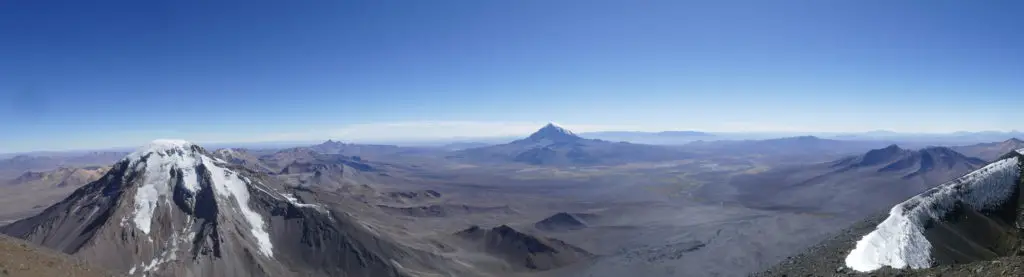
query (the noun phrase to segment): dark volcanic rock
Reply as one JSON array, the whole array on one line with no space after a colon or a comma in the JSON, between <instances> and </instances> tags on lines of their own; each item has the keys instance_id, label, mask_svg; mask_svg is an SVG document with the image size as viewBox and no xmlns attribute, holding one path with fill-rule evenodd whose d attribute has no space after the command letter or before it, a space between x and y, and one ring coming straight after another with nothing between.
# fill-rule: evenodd
<instances>
[{"instance_id":1,"label":"dark volcanic rock","mask_svg":"<svg viewBox=\"0 0 1024 277\"><path fill-rule=\"evenodd\" d=\"M559 240L551 238L539 237L520 232L506 225L502 225L488 230L483 229L478 226L472 226L454 235L472 244L482 251L502 259L515 267L530 270L548 270L591 259L594 255L584 250Z\"/></svg>"},{"instance_id":2,"label":"dark volcanic rock","mask_svg":"<svg viewBox=\"0 0 1024 277\"><path fill-rule=\"evenodd\" d=\"M535 228L546 231L562 231L582 229L588 226L582 219L573 214L563 212L559 212L534 224Z\"/></svg>"}]
</instances>

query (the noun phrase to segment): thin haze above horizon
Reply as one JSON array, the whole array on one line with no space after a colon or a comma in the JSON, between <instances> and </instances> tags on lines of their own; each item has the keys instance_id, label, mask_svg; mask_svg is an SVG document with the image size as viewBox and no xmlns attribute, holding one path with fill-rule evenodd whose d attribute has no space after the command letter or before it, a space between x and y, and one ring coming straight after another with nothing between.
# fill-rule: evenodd
<instances>
[{"instance_id":1,"label":"thin haze above horizon","mask_svg":"<svg viewBox=\"0 0 1024 277\"><path fill-rule=\"evenodd\" d=\"M1019 36L1024 1L644 1L301 1L289 3L258 1L243 5L229 1L15 1L0 3L0 153L49 149L79 149L137 145L156 138L180 138L200 142L247 142L339 139L358 141L523 135L552 120L579 132L611 130L691 130L729 132L856 132L878 130L905 132L941 132L1022 129L1013 99L1024 91L1024 36Z\"/></svg>"}]
</instances>

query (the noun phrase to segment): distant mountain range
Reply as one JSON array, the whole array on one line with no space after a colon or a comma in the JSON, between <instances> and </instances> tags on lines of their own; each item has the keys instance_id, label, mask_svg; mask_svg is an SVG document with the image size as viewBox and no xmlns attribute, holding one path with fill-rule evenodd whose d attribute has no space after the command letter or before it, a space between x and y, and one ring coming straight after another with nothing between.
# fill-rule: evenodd
<instances>
[{"instance_id":1,"label":"distant mountain range","mask_svg":"<svg viewBox=\"0 0 1024 277\"><path fill-rule=\"evenodd\" d=\"M1012 138L1001 142L983 143L965 146L955 147L953 149L966 155L979 158L988 161L993 161L997 159L1001 156L1014 150L1024 148L1024 141L1016 138Z\"/></svg>"},{"instance_id":2,"label":"distant mountain range","mask_svg":"<svg viewBox=\"0 0 1024 277\"><path fill-rule=\"evenodd\" d=\"M638 143L668 145L678 145L700 140L705 141L728 140L764 140L791 137L812 136L825 139L863 141L879 141L939 145L952 145L1001 141L1015 137L1024 137L1024 132L1014 131L1003 132L999 131L939 133L905 133L882 130L865 132L712 132L690 131L641 132L631 131L611 131L579 133L582 137L614 141L624 141Z\"/></svg>"},{"instance_id":3,"label":"distant mountain range","mask_svg":"<svg viewBox=\"0 0 1024 277\"><path fill-rule=\"evenodd\" d=\"M680 147L690 152L706 154L719 155L724 154L742 156L750 156L754 155L769 156L791 160L788 162L804 162L803 157L811 157L819 161L823 158L836 158L863 152L871 149L883 147L892 143L884 141L857 141L826 139L813 136L792 137L762 140L731 140L709 141L697 141L686 144Z\"/></svg>"},{"instance_id":4,"label":"distant mountain range","mask_svg":"<svg viewBox=\"0 0 1024 277\"><path fill-rule=\"evenodd\" d=\"M1000 131L993 131L971 132L962 131L949 133L905 133L881 130L883 131L877 131L858 133L822 133L817 135L839 139L862 140L880 140L901 141L914 142L953 143L979 143L997 141L1001 141L1016 137L1024 137L1024 133L1015 130L1006 132Z\"/></svg>"},{"instance_id":5,"label":"distant mountain range","mask_svg":"<svg viewBox=\"0 0 1024 277\"><path fill-rule=\"evenodd\" d=\"M2 192L0 196L0 223L36 214L46 207L61 200L75 190L88 183L96 180L103 176L111 167L103 166L101 167L63 167L46 171L29 171L8 180L0 180L0 188Z\"/></svg>"},{"instance_id":6,"label":"distant mountain range","mask_svg":"<svg viewBox=\"0 0 1024 277\"><path fill-rule=\"evenodd\" d=\"M18 155L5 159L0 159L0 179L4 179L19 175L29 171L47 171L63 167L99 166L108 165L120 159L125 156L128 152L86 152L84 153L63 154L53 153L47 153L44 155Z\"/></svg>"},{"instance_id":7,"label":"distant mountain range","mask_svg":"<svg viewBox=\"0 0 1024 277\"><path fill-rule=\"evenodd\" d=\"M536 165L552 165L556 166L618 164L630 162L668 160L686 158L688 154L679 150L660 146L637 144L622 142L612 142L601 140L583 138L566 129L554 124L548 124L529 136L509 143L461 150L454 153L448 158L477 162L511 162Z\"/></svg>"},{"instance_id":8,"label":"distant mountain range","mask_svg":"<svg viewBox=\"0 0 1024 277\"><path fill-rule=\"evenodd\" d=\"M436 153L437 149L424 147L402 147L395 145L371 144L365 144L347 143L329 140L321 144L310 146L309 149L324 154L339 154L348 156L371 157L381 157L401 155L415 155L432 153Z\"/></svg>"},{"instance_id":9,"label":"distant mountain range","mask_svg":"<svg viewBox=\"0 0 1024 277\"><path fill-rule=\"evenodd\" d=\"M854 218L878 211L910 196L984 166L987 162L978 158L969 157L946 147L930 147L918 150L909 150L892 145L887 147L869 151L861 155L851 156L830 162L777 169L758 174L734 176L731 184L737 188L740 202L755 208L792 210L841 214Z\"/></svg>"},{"instance_id":10,"label":"distant mountain range","mask_svg":"<svg viewBox=\"0 0 1024 277\"><path fill-rule=\"evenodd\" d=\"M897 142L902 145L913 146L922 146L933 145L948 146L1001 141L1014 137L1024 137L1024 133L1016 131L1003 132L995 131L973 132L931 133L903 133L883 130L864 132L717 132L691 131L664 131L656 132L634 131L608 131L586 132L577 133L580 137L617 142L621 141L642 144L665 145L680 145L696 141L726 141L749 140L764 140L793 137L812 136L824 139L859 141L874 141ZM469 138L463 138L440 139L418 142L413 141L395 142L396 145L434 147L447 148L447 144L458 145L468 143L475 143L492 145L504 143L517 139L513 137L491 137Z\"/></svg>"},{"instance_id":11,"label":"distant mountain range","mask_svg":"<svg viewBox=\"0 0 1024 277\"><path fill-rule=\"evenodd\" d=\"M682 144L699 140L709 140L720 139L717 135L709 133L696 131L673 131L651 132L621 131L607 131L603 132L592 132L580 133L581 137L611 141L622 141L636 143L665 145Z\"/></svg>"}]
</instances>

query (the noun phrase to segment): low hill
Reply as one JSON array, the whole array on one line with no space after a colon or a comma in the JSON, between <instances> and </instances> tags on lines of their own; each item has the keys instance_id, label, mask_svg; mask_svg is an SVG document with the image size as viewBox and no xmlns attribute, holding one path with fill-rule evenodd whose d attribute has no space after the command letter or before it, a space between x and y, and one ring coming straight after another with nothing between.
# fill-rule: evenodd
<instances>
[{"instance_id":1,"label":"low hill","mask_svg":"<svg viewBox=\"0 0 1024 277\"><path fill-rule=\"evenodd\" d=\"M593 217L593 215L587 214L577 214L573 213L559 212L535 223L533 226L539 230L548 231L565 231L582 229L588 227L588 224L585 218Z\"/></svg>"},{"instance_id":2,"label":"low hill","mask_svg":"<svg viewBox=\"0 0 1024 277\"><path fill-rule=\"evenodd\" d=\"M474 245L477 249L505 260L510 265L516 268L528 270L548 270L587 260L595 256L584 250L559 240L551 238L538 237L520 232L506 225L502 225L489 229L484 229L476 226L457 232L455 236Z\"/></svg>"}]
</instances>

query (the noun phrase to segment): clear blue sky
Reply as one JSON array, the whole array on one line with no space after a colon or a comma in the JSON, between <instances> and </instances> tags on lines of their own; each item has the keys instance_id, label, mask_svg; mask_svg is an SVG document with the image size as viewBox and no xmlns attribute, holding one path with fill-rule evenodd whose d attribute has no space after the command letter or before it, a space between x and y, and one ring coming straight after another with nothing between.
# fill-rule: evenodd
<instances>
[{"instance_id":1,"label":"clear blue sky","mask_svg":"<svg viewBox=\"0 0 1024 277\"><path fill-rule=\"evenodd\" d=\"M165 136L208 142L283 140L414 138L421 136L481 136L524 132L526 127L554 120L578 131L614 129L742 131L791 130L854 131L881 129L911 132L938 132L962 130L1007 130L1021 127L1021 101L1024 90L1024 2L1018 1L308 1L147 1L13 1L0 1L0 152L126 146Z\"/></svg>"}]
</instances>

